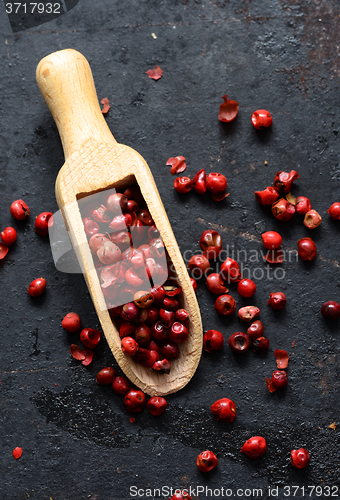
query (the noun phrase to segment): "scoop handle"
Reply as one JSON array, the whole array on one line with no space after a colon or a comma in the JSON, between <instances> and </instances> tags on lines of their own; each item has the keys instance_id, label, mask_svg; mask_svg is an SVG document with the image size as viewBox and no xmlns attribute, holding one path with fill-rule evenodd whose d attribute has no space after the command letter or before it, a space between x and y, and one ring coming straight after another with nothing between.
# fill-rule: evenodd
<instances>
[{"instance_id":1,"label":"scoop handle","mask_svg":"<svg viewBox=\"0 0 340 500\"><path fill-rule=\"evenodd\" d=\"M52 114L58 128L62 143L66 161L75 152L80 150L83 143L91 138L97 141L116 144L114 137L108 127L101 111L90 66L85 57L77 51L72 49L65 49L51 54L42 59L37 67L36 76L39 88Z\"/></svg>"}]
</instances>

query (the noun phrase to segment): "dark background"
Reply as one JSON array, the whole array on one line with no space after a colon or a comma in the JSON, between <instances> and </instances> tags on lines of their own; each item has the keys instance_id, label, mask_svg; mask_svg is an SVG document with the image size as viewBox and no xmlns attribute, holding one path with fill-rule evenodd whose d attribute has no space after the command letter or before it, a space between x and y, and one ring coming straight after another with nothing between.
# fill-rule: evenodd
<instances>
[{"instance_id":1,"label":"dark background","mask_svg":"<svg viewBox=\"0 0 340 500\"><path fill-rule=\"evenodd\" d=\"M332 221L326 212L332 202L340 201L340 112L339 101L340 57L340 1L228 0L81 1L70 13L37 28L12 35L3 5L1 9L0 152L0 228L12 225L18 230L18 241L0 265L1 280L0 367L0 500L105 500L129 498L129 487L194 486L198 484L216 488L265 488L269 485L339 485L339 424L335 431L327 427L339 418L339 322L326 323L320 315L320 305L327 300L339 300L339 223ZM145 410L132 425L121 398L95 383L95 375L103 366L117 366L104 339L96 350L93 363L86 368L70 357L69 347L79 336L66 333L59 324L68 311L78 311L85 326L98 327L98 321L82 276L60 274L54 267L48 241L34 233L34 219L40 212L57 210L54 192L55 179L64 159L57 129L35 83L35 69L40 59L53 51L71 47L85 54L92 68L99 98L108 97L112 107L106 119L117 140L139 151L151 167L181 251L197 251L201 231L218 224L225 248L262 250L260 234L265 230L277 230L283 235L283 249L294 249L299 238L311 235L318 247L318 258L309 264L294 260L283 264L285 278L256 280L257 294L248 302L239 297L233 284L230 289L239 306L253 302L258 306L272 347L264 357L249 351L243 356L233 356L227 345L219 355L203 353L197 373L185 389L168 397L168 411L156 419ZM292 192L307 196L324 219L322 225L311 233L302 224L302 216L282 224L255 201L254 192L271 184L276 171L294 169L301 175ZM177 195L166 159L184 154L188 167L186 173L191 176L201 168L226 174L230 195L224 202L214 203L209 196ZM226 337L246 327L235 317L221 320L214 311L214 301L201 282L197 293L205 329L220 329ZM286 349L290 355L288 388L270 395L264 381L275 370L274 348ZM209 406L220 397L230 397L238 407L234 424L216 423ZM264 435L269 447L265 456L253 462L238 451L251 435ZM241 102L237 119L227 126L217 119L222 94ZM208 448L217 453L220 465L210 474L199 473L195 463L198 453ZM273 129L259 133L251 125L250 116L258 108L268 109L273 115ZM289 462L290 449L304 447L310 451L312 461L306 470L294 470ZM13 220L8 210L12 201L22 197L31 208L31 217L22 224ZM47 292L41 299L32 299L25 290L30 281L43 275L48 281ZM266 303L272 291L285 291L288 301L286 310L274 313ZM163 78L155 83L144 72L158 63L164 71ZM11 453L17 445L23 448L22 458L15 461ZM267 267L261 262L248 264L251 270ZM294 498L303 498L301 489Z\"/></svg>"}]
</instances>

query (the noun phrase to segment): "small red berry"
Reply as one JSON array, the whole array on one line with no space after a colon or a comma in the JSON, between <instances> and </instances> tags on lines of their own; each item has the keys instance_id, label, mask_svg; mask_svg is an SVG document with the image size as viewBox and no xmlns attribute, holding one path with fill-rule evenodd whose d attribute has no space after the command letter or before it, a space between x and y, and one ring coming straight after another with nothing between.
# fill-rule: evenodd
<instances>
[{"instance_id":1,"label":"small red berry","mask_svg":"<svg viewBox=\"0 0 340 500\"><path fill-rule=\"evenodd\" d=\"M0 244L0 260L2 260L7 254L9 250L9 248L5 245L1 243Z\"/></svg>"},{"instance_id":2,"label":"small red berry","mask_svg":"<svg viewBox=\"0 0 340 500\"><path fill-rule=\"evenodd\" d=\"M78 331L81 327L81 321L79 315L73 312L67 314L66 315L63 319L61 324L64 329L70 333L74 333Z\"/></svg>"},{"instance_id":3,"label":"small red berry","mask_svg":"<svg viewBox=\"0 0 340 500\"><path fill-rule=\"evenodd\" d=\"M147 408L151 415L155 416L159 416L164 413L167 407L167 402L163 397L159 397L155 396L150 398L147 403Z\"/></svg>"},{"instance_id":4,"label":"small red berry","mask_svg":"<svg viewBox=\"0 0 340 500\"><path fill-rule=\"evenodd\" d=\"M170 361L178 358L179 354L179 351L178 344L175 343L170 341L167 341L161 346L160 351L160 356L161 358L165 358Z\"/></svg>"},{"instance_id":5,"label":"small red berry","mask_svg":"<svg viewBox=\"0 0 340 500\"><path fill-rule=\"evenodd\" d=\"M305 215L305 217L303 223L308 229L313 229L317 227L321 224L322 220L322 219L319 213L315 210L309 210Z\"/></svg>"},{"instance_id":6,"label":"small red berry","mask_svg":"<svg viewBox=\"0 0 340 500\"><path fill-rule=\"evenodd\" d=\"M221 266L220 273L223 279L229 283L237 282L239 281L240 273L239 266L237 262L235 260L228 257L223 263Z\"/></svg>"},{"instance_id":7,"label":"small red berry","mask_svg":"<svg viewBox=\"0 0 340 500\"><path fill-rule=\"evenodd\" d=\"M261 337L257 337L253 342L253 348L254 352L263 353L267 351L269 349L270 343L269 339L266 338L262 336Z\"/></svg>"},{"instance_id":8,"label":"small red berry","mask_svg":"<svg viewBox=\"0 0 340 500\"><path fill-rule=\"evenodd\" d=\"M151 289L151 292L154 298L153 306L154 305L159 306L163 301L165 297L165 291L163 287L161 286L157 287L155 287Z\"/></svg>"},{"instance_id":9,"label":"small red berry","mask_svg":"<svg viewBox=\"0 0 340 500\"><path fill-rule=\"evenodd\" d=\"M139 346L144 347L150 342L151 338L151 331L149 327L143 322L143 323L138 324L135 329L135 339Z\"/></svg>"},{"instance_id":10,"label":"small red berry","mask_svg":"<svg viewBox=\"0 0 340 500\"><path fill-rule=\"evenodd\" d=\"M45 292L46 286L46 280L43 278L37 278L31 282L28 288L27 287L27 292L32 296L36 297L41 295Z\"/></svg>"},{"instance_id":11,"label":"small red berry","mask_svg":"<svg viewBox=\"0 0 340 500\"><path fill-rule=\"evenodd\" d=\"M86 328L82 330L80 334L80 338L83 344L87 347L91 349L93 349L97 346L101 339L101 333L96 329Z\"/></svg>"},{"instance_id":12,"label":"small red berry","mask_svg":"<svg viewBox=\"0 0 340 500\"><path fill-rule=\"evenodd\" d=\"M152 369L156 371L161 374L170 374L171 364L167 359L161 359L163 360L158 360L153 364Z\"/></svg>"},{"instance_id":13,"label":"small red berry","mask_svg":"<svg viewBox=\"0 0 340 500\"><path fill-rule=\"evenodd\" d=\"M228 340L228 343L231 350L236 353L240 353L244 352L248 350L250 346L250 341L249 336L242 332L236 332L230 336Z\"/></svg>"},{"instance_id":14,"label":"small red berry","mask_svg":"<svg viewBox=\"0 0 340 500\"><path fill-rule=\"evenodd\" d=\"M189 313L184 309L178 309L175 314L175 320L183 324L188 322L189 317Z\"/></svg>"},{"instance_id":15,"label":"small red berry","mask_svg":"<svg viewBox=\"0 0 340 500\"><path fill-rule=\"evenodd\" d=\"M236 416L236 407L233 401L227 398L223 398L218 400L213 404L212 403L211 408L212 413L216 416L217 421L226 422L233 422Z\"/></svg>"},{"instance_id":16,"label":"small red berry","mask_svg":"<svg viewBox=\"0 0 340 500\"><path fill-rule=\"evenodd\" d=\"M338 202L334 202L327 211L333 220L340 220L340 203Z\"/></svg>"},{"instance_id":17,"label":"small red berry","mask_svg":"<svg viewBox=\"0 0 340 500\"><path fill-rule=\"evenodd\" d=\"M35 221L35 230L39 235L43 236L47 236L48 234L48 229L50 224L49 222L52 216L54 215L50 212L44 212L37 216L37 217Z\"/></svg>"},{"instance_id":18,"label":"small red berry","mask_svg":"<svg viewBox=\"0 0 340 500\"><path fill-rule=\"evenodd\" d=\"M208 290L212 293L216 295L221 295L227 293L229 290L224 286L224 282L220 274L216 273L211 273L206 279L206 283Z\"/></svg>"},{"instance_id":19,"label":"small red berry","mask_svg":"<svg viewBox=\"0 0 340 500\"><path fill-rule=\"evenodd\" d=\"M199 278L206 274L207 272L210 268L210 264L208 259L204 255L200 254L192 256L189 260L188 265L188 266L190 270L195 277Z\"/></svg>"},{"instance_id":20,"label":"small red berry","mask_svg":"<svg viewBox=\"0 0 340 500\"><path fill-rule=\"evenodd\" d=\"M161 323L163 324L165 328L170 328L174 322L175 318L175 314L173 311L169 311L162 308L159 311L159 315ZM156 340L158 339L155 336Z\"/></svg>"},{"instance_id":21,"label":"small red berry","mask_svg":"<svg viewBox=\"0 0 340 500\"><path fill-rule=\"evenodd\" d=\"M272 206L272 213L276 219L283 221L287 221L291 219L294 215L296 210L295 205L291 204L289 201L284 198L280 198L279 200L275 202Z\"/></svg>"},{"instance_id":22,"label":"small red berry","mask_svg":"<svg viewBox=\"0 0 340 500\"><path fill-rule=\"evenodd\" d=\"M291 172L287 172L281 171L277 173L274 180L273 187L279 191L281 193L289 193L291 190L294 180L298 179L299 175L295 170L291 170Z\"/></svg>"},{"instance_id":23,"label":"small red berry","mask_svg":"<svg viewBox=\"0 0 340 500\"><path fill-rule=\"evenodd\" d=\"M276 389L280 389L286 387L288 383L288 377L287 373L283 370L277 370L273 372L272 377L271 379L272 383Z\"/></svg>"},{"instance_id":24,"label":"small red berry","mask_svg":"<svg viewBox=\"0 0 340 500\"><path fill-rule=\"evenodd\" d=\"M259 320L256 320L248 327L247 332L246 332L250 339L251 338L253 340L258 339L256 338L262 337L264 329L263 323Z\"/></svg>"},{"instance_id":25,"label":"small red berry","mask_svg":"<svg viewBox=\"0 0 340 500\"><path fill-rule=\"evenodd\" d=\"M314 242L311 238L307 237L306 237L299 240L297 245L298 247L298 253L300 257L303 261L309 261L313 260L316 256L317 254L317 250L316 246Z\"/></svg>"},{"instance_id":26,"label":"small red berry","mask_svg":"<svg viewBox=\"0 0 340 500\"><path fill-rule=\"evenodd\" d=\"M206 174L204 169L200 169L195 175L192 182L193 182L193 187L195 191L199 194L204 194L206 191Z\"/></svg>"},{"instance_id":27,"label":"small red berry","mask_svg":"<svg viewBox=\"0 0 340 500\"><path fill-rule=\"evenodd\" d=\"M311 203L309 199L303 196L300 196L296 198L296 212L301 215L305 215L308 211L310 211L312 207Z\"/></svg>"},{"instance_id":28,"label":"small red berry","mask_svg":"<svg viewBox=\"0 0 340 500\"><path fill-rule=\"evenodd\" d=\"M328 319L336 319L340 317L340 304L334 301L326 301L321 307L321 312L324 317Z\"/></svg>"},{"instance_id":29,"label":"small red berry","mask_svg":"<svg viewBox=\"0 0 340 500\"><path fill-rule=\"evenodd\" d=\"M111 385L115 379L116 377L116 373L114 369L110 367L106 367L99 371L96 377L96 382L101 385Z\"/></svg>"},{"instance_id":30,"label":"small red berry","mask_svg":"<svg viewBox=\"0 0 340 500\"><path fill-rule=\"evenodd\" d=\"M29 208L25 202L21 199L15 201L11 204L10 211L11 215L17 220L23 220L27 218L30 214L30 212Z\"/></svg>"},{"instance_id":31,"label":"small red berry","mask_svg":"<svg viewBox=\"0 0 340 500\"><path fill-rule=\"evenodd\" d=\"M202 233L199 242L200 246L203 251L205 256L209 259L215 259L220 254L222 247L222 240L221 236L217 231L213 230L207 230Z\"/></svg>"},{"instance_id":32,"label":"small red berry","mask_svg":"<svg viewBox=\"0 0 340 500\"><path fill-rule=\"evenodd\" d=\"M197 291L197 283L195 279L191 277L190 280L193 287L195 294Z\"/></svg>"},{"instance_id":33,"label":"small red berry","mask_svg":"<svg viewBox=\"0 0 340 500\"><path fill-rule=\"evenodd\" d=\"M270 113L266 110L262 109L259 109L253 113L251 117L251 121L254 127L259 130L269 127L272 125L272 117Z\"/></svg>"},{"instance_id":34,"label":"small red berry","mask_svg":"<svg viewBox=\"0 0 340 500\"><path fill-rule=\"evenodd\" d=\"M209 330L204 334L203 339L203 343L205 351L210 353L214 351L217 351L222 349L224 345L224 338L221 332L220 332L216 330Z\"/></svg>"},{"instance_id":35,"label":"small red berry","mask_svg":"<svg viewBox=\"0 0 340 500\"><path fill-rule=\"evenodd\" d=\"M243 321L247 322L251 321L260 315L260 310L258 307L254 306L246 306L241 308L240 308L238 312L238 317Z\"/></svg>"},{"instance_id":36,"label":"small red berry","mask_svg":"<svg viewBox=\"0 0 340 500\"><path fill-rule=\"evenodd\" d=\"M124 194L120 193L114 193L108 197L106 204L109 211L116 214L121 214L121 213L126 211L128 200L128 199Z\"/></svg>"},{"instance_id":37,"label":"small red berry","mask_svg":"<svg viewBox=\"0 0 340 500\"><path fill-rule=\"evenodd\" d=\"M227 316L232 315L236 308L236 303L234 299L230 295L226 294L225 294L218 297L215 302L215 309L217 313L223 316Z\"/></svg>"},{"instance_id":38,"label":"small red berry","mask_svg":"<svg viewBox=\"0 0 340 500\"><path fill-rule=\"evenodd\" d=\"M255 196L257 200L261 205L265 206L272 205L277 199L279 195L278 191L274 188L272 186L268 186L265 190L259 191L255 191Z\"/></svg>"},{"instance_id":39,"label":"small red berry","mask_svg":"<svg viewBox=\"0 0 340 500\"><path fill-rule=\"evenodd\" d=\"M12 227L6 227L1 233L1 237L3 244L7 246L7 247L12 246L15 242L17 238L17 234L16 230Z\"/></svg>"},{"instance_id":40,"label":"small red berry","mask_svg":"<svg viewBox=\"0 0 340 500\"><path fill-rule=\"evenodd\" d=\"M131 386L131 385L128 379L124 376L119 376L114 379L114 380L112 384L112 388L114 392L118 395L123 396L128 392Z\"/></svg>"},{"instance_id":41,"label":"small red berry","mask_svg":"<svg viewBox=\"0 0 340 500\"><path fill-rule=\"evenodd\" d=\"M193 186L193 182L189 177L183 176L184 177L179 177L175 179L174 183L174 187L177 192L183 194L190 192Z\"/></svg>"},{"instance_id":42,"label":"small red berry","mask_svg":"<svg viewBox=\"0 0 340 500\"><path fill-rule=\"evenodd\" d=\"M189 333L187 328L183 324L178 322L174 322L171 327L169 331L169 340L176 343L184 342L188 337Z\"/></svg>"},{"instance_id":43,"label":"small red berry","mask_svg":"<svg viewBox=\"0 0 340 500\"><path fill-rule=\"evenodd\" d=\"M265 452L267 448L266 442L264 438L260 436L254 436L245 442L241 449L241 453L245 453L249 458L255 459L261 457Z\"/></svg>"},{"instance_id":44,"label":"small red berry","mask_svg":"<svg viewBox=\"0 0 340 500\"><path fill-rule=\"evenodd\" d=\"M218 173L211 173L207 175L206 180L206 186L207 190L213 194L218 194L226 190L227 186L227 181L226 177L222 174Z\"/></svg>"},{"instance_id":45,"label":"small red berry","mask_svg":"<svg viewBox=\"0 0 340 500\"><path fill-rule=\"evenodd\" d=\"M238 284L237 290L240 295L245 298L249 298L253 296L255 294L256 290L256 286L254 282L252 280L248 279L242 279Z\"/></svg>"},{"instance_id":46,"label":"small red berry","mask_svg":"<svg viewBox=\"0 0 340 500\"><path fill-rule=\"evenodd\" d=\"M135 355L139 348L139 344L136 341L136 340L131 337L124 337L121 342L121 346L123 353L131 356Z\"/></svg>"},{"instance_id":47,"label":"small red berry","mask_svg":"<svg viewBox=\"0 0 340 500\"><path fill-rule=\"evenodd\" d=\"M286 304L286 297L284 293L280 292L275 292L277 293L271 293L270 295L270 299L266 302L275 310L279 310L285 308Z\"/></svg>"},{"instance_id":48,"label":"small red berry","mask_svg":"<svg viewBox=\"0 0 340 500\"><path fill-rule=\"evenodd\" d=\"M142 412L144 408L146 403L146 399L145 395L141 390L135 389L130 389L126 394L124 398L124 403L127 410L128 411L134 413L138 413Z\"/></svg>"},{"instance_id":49,"label":"small red berry","mask_svg":"<svg viewBox=\"0 0 340 500\"><path fill-rule=\"evenodd\" d=\"M290 457L293 467L300 469L304 468L309 464L310 460L310 456L307 450L303 448L299 448L301 449L291 451L291 457Z\"/></svg>"},{"instance_id":50,"label":"small red berry","mask_svg":"<svg viewBox=\"0 0 340 500\"><path fill-rule=\"evenodd\" d=\"M13 451L13 456L16 460L20 458L22 454L23 451L21 447L16 447Z\"/></svg>"},{"instance_id":51,"label":"small red berry","mask_svg":"<svg viewBox=\"0 0 340 500\"><path fill-rule=\"evenodd\" d=\"M203 472L208 472L215 468L218 464L218 460L216 456L212 451L206 450L198 455L196 463L199 470Z\"/></svg>"},{"instance_id":52,"label":"small red berry","mask_svg":"<svg viewBox=\"0 0 340 500\"><path fill-rule=\"evenodd\" d=\"M192 500L190 496L185 492L183 493L176 493L168 500Z\"/></svg>"},{"instance_id":53,"label":"small red berry","mask_svg":"<svg viewBox=\"0 0 340 500\"><path fill-rule=\"evenodd\" d=\"M282 238L280 234L274 231L267 231L261 235L263 242L264 247L269 250L271 250L279 248L282 242Z\"/></svg>"},{"instance_id":54,"label":"small red berry","mask_svg":"<svg viewBox=\"0 0 340 500\"><path fill-rule=\"evenodd\" d=\"M161 321L157 321L156 323L152 325L150 329L151 333L151 336L157 341L166 341L168 338L168 332L164 325Z\"/></svg>"}]
</instances>

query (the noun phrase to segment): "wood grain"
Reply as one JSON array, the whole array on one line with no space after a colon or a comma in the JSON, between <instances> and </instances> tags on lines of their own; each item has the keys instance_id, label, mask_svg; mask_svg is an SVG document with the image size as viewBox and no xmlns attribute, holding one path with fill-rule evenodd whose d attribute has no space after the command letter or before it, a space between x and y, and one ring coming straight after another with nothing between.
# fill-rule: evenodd
<instances>
[{"instance_id":1,"label":"wood grain","mask_svg":"<svg viewBox=\"0 0 340 500\"><path fill-rule=\"evenodd\" d=\"M56 197L84 274L85 279L106 338L112 352L121 368L131 382L150 395L164 395L178 391L186 385L196 371L202 353L202 324L198 304L188 274L151 172L145 160L133 149L117 143L110 131L101 112L90 67L86 59L78 51L67 49L52 54L41 60L37 68L37 81L41 92L56 122L62 142L65 156L65 163L58 175L56 182ZM113 324L105 305L105 301L86 238L77 201L77 196L88 194L124 183L128 185L136 181L139 185L143 196L163 240L176 271L183 290L183 305L190 313L189 336L187 341L179 345L181 354L178 359L172 362L171 372L167 375L160 375L135 363L132 359L122 353L118 331Z\"/></svg>"}]
</instances>

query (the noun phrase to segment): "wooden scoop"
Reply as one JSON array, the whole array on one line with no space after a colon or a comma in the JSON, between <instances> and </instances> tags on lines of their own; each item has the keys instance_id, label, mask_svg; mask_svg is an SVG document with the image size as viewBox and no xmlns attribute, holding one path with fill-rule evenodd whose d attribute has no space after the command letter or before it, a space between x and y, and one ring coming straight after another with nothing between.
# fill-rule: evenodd
<instances>
[{"instance_id":1,"label":"wooden scoop","mask_svg":"<svg viewBox=\"0 0 340 500\"><path fill-rule=\"evenodd\" d=\"M190 381L198 365L202 350L202 326L200 312L193 288L151 172L145 160L134 150L116 142L107 125L100 108L90 67L83 55L73 49L66 49L52 54L41 60L37 68L37 81L41 92L53 116L59 131L65 156L65 162L58 175L56 182L56 198L78 258L104 333L111 350L120 367L131 382L148 394L161 396L178 391ZM113 323L107 310L99 279L94 268L91 252L87 243L77 199L83 196L111 187L122 187L137 182L149 211L159 231L177 273L183 292L183 307L190 313L189 336L186 342L179 344L180 357L172 363L170 374L159 374L134 362L131 357L123 354L119 334Z\"/></svg>"}]
</instances>

